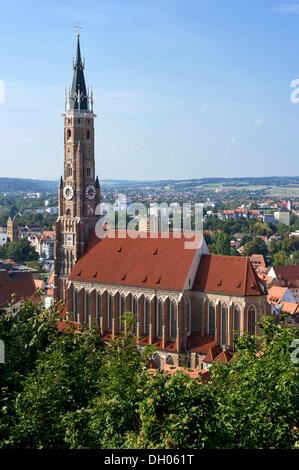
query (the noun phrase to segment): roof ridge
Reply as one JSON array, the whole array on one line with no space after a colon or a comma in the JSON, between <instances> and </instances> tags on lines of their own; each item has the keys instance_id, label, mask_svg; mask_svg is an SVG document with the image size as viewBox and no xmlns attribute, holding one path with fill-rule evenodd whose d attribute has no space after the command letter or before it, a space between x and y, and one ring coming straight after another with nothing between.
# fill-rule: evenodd
<instances>
[{"instance_id":1,"label":"roof ridge","mask_svg":"<svg viewBox=\"0 0 299 470\"><path fill-rule=\"evenodd\" d=\"M246 264L245 277L245 281L244 285L243 294L245 297L246 293L247 284L248 274L248 270L250 261L248 257L246 257L246 261L247 259L245 266Z\"/></svg>"}]
</instances>

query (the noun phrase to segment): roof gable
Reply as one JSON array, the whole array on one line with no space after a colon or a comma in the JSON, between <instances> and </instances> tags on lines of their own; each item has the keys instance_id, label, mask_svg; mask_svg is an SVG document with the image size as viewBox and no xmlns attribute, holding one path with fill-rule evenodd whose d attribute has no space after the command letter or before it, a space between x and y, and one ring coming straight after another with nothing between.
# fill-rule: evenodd
<instances>
[{"instance_id":1,"label":"roof gable","mask_svg":"<svg viewBox=\"0 0 299 470\"><path fill-rule=\"evenodd\" d=\"M263 295L264 293L261 285L261 281L258 277L249 259L245 257L239 257L216 255L203 255L198 269L193 288L194 290L210 292L245 296L256 295Z\"/></svg>"}]
</instances>

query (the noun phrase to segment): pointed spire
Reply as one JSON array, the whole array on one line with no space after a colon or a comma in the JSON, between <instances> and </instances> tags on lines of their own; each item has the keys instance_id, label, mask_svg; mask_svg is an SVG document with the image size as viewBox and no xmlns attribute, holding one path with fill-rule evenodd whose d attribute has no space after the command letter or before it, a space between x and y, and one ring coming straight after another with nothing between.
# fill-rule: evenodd
<instances>
[{"instance_id":1,"label":"pointed spire","mask_svg":"<svg viewBox=\"0 0 299 470\"><path fill-rule=\"evenodd\" d=\"M84 65L82 61L81 55L79 33L77 36L77 45L76 58L72 65L74 70L72 86L70 94L70 110L88 110L88 105L87 94L84 75Z\"/></svg>"},{"instance_id":2,"label":"pointed spire","mask_svg":"<svg viewBox=\"0 0 299 470\"><path fill-rule=\"evenodd\" d=\"M60 188L63 188L63 179L61 175L60 184Z\"/></svg>"},{"instance_id":3,"label":"pointed spire","mask_svg":"<svg viewBox=\"0 0 299 470\"><path fill-rule=\"evenodd\" d=\"M95 187L98 188L100 187L98 175L96 178Z\"/></svg>"}]
</instances>

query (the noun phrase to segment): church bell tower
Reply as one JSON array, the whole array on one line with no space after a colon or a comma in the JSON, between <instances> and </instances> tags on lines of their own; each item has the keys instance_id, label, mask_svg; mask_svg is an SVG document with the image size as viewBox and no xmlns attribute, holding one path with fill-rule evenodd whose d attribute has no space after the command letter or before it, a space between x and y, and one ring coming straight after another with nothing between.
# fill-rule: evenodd
<instances>
[{"instance_id":1,"label":"church bell tower","mask_svg":"<svg viewBox=\"0 0 299 470\"><path fill-rule=\"evenodd\" d=\"M84 62L81 57L80 44L80 34L77 34L77 46L76 57L73 61L73 79L71 88L65 94L64 131L64 170L58 193L58 206L59 210L56 225L54 292L55 301L66 299L66 290L68 278L75 263L85 252L90 234L95 228L96 221L95 210L100 201L100 188L98 179L95 175L94 140L94 120L96 116L93 111L93 92L86 88L84 73Z\"/></svg>"}]
</instances>

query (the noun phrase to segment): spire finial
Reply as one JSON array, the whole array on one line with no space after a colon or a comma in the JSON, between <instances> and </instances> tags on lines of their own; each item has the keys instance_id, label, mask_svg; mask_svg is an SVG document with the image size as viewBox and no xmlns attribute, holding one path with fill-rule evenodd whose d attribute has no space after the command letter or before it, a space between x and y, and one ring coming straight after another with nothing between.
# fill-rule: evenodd
<instances>
[{"instance_id":1,"label":"spire finial","mask_svg":"<svg viewBox=\"0 0 299 470\"><path fill-rule=\"evenodd\" d=\"M79 21L78 20L74 27L77 31L77 36L79 39L80 35L80 32L79 32L82 28L80 25Z\"/></svg>"}]
</instances>

